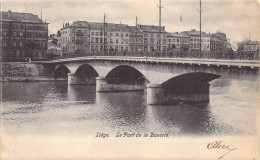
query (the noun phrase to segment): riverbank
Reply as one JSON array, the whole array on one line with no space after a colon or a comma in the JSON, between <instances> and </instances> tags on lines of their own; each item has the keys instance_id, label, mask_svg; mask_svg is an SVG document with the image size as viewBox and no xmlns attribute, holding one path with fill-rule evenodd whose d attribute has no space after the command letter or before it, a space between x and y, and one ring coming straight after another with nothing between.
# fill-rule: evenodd
<instances>
[{"instance_id":1,"label":"riverbank","mask_svg":"<svg viewBox=\"0 0 260 160\"><path fill-rule=\"evenodd\" d=\"M59 81L67 81L67 79L65 78L56 78L49 76L3 76L0 80L2 82L44 82Z\"/></svg>"}]
</instances>

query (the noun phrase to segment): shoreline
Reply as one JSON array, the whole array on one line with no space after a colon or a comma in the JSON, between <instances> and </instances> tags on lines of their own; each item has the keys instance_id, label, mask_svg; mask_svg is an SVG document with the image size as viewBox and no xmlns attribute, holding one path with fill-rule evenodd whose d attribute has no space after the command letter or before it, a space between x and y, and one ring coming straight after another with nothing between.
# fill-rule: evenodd
<instances>
[{"instance_id":1,"label":"shoreline","mask_svg":"<svg viewBox=\"0 0 260 160\"><path fill-rule=\"evenodd\" d=\"M63 78L56 78L48 76L3 76L0 80L0 82L46 82L61 81L67 81L67 79Z\"/></svg>"}]
</instances>

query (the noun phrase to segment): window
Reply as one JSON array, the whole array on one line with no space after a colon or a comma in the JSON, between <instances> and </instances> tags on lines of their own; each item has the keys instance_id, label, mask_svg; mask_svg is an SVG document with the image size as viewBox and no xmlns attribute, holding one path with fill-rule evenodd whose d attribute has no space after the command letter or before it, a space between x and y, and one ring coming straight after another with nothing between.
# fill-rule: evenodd
<instances>
[{"instance_id":1,"label":"window","mask_svg":"<svg viewBox=\"0 0 260 160\"><path fill-rule=\"evenodd\" d=\"M91 43L94 43L94 37L91 37Z\"/></svg>"},{"instance_id":2,"label":"window","mask_svg":"<svg viewBox=\"0 0 260 160\"><path fill-rule=\"evenodd\" d=\"M163 40L163 44L165 45L166 44L166 40Z\"/></svg>"},{"instance_id":3,"label":"window","mask_svg":"<svg viewBox=\"0 0 260 160\"><path fill-rule=\"evenodd\" d=\"M147 37L147 34L144 34L144 37Z\"/></svg>"},{"instance_id":4,"label":"window","mask_svg":"<svg viewBox=\"0 0 260 160\"><path fill-rule=\"evenodd\" d=\"M177 42L179 42L179 39L177 39Z\"/></svg>"},{"instance_id":5,"label":"window","mask_svg":"<svg viewBox=\"0 0 260 160\"><path fill-rule=\"evenodd\" d=\"M116 33L116 37L117 36L120 34Z\"/></svg>"},{"instance_id":6,"label":"window","mask_svg":"<svg viewBox=\"0 0 260 160\"><path fill-rule=\"evenodd\" d=\"M94 35L94 32L91 32L91 35Z\"/></svg>"},{"instance_id":7,"label":"window","mask_svg":"<svg viewBox=\"0 0 260 160\"><path fill-rule=\"evenodd\" d=\"M12 44L13 47L16 47L16 41L13 41Z\"/></svg>"},{"instance_id":8,"label":"window","mask_svg":"<svg viewBox=\"0 0 260 160\"><path fill-rule=\"evenodd\" d=\"M124 36L122 32L121 35L122 36Z\"/></svg>"},{"instance_id":9,"label":"window","mask_svg":"<svg viewBox=\"0 0 260 160\"><path fill-rule=\"evenodd\" d=\"M2 35L4 36L8 36L7 32L5 31L3 31Z\"/></svg>"},{"instance_id":10,"label":"window","mask_svg":"<svg viewBox=\"0 0 260 160\"><path fill-rule=\"evenodd\" d=\"M113 36L113 33L110 33L110 36Z\"/></svg>"},{"instance_id":11,"label":"window","mask_svg":"<svg viewBox=\"0 0 260 160\"><path fill-rule=\"evenodd\" d=\"M144 44L147 44L147 39L144 39Z\"/></svg>"},{"instance_id":12,"label":"window","mask_svg":"<svg viewBox=\"0 0 260 160\"><path fill-rule=\"evenodd\" d=\"M128 33L126 33L127 38L128 37Z\"/></svg>"},{"instance_id":13,"label":"window","mask_svg":"<svg viewBox=\"0 0 260 160\"><path fill-rule=\"evenodd\" d=\"M14 29L18 29L18 25L14 24L12 28Z\"/></svg>"},{"instance_id":14,"label":"window","mask_svg":"<svg viewBox=\"0 0 260 160\"><path fill-rule=\"evenodd\" d=\"M8 24L4 24L3 27L4 28L9 28L9 25Z\"/></svg>"},{"instance_id":15,"label":"window","mask_svg":"<svg viewBox=\"0 0 260 160\"><path fill-rule=\"evenodd\" d=\"M100 43L103 43L103 38L100 38Z\"/></svg>"},{"instance_id":16,"label":"window","mask_svg":"<svg viewBox=\"0 0 260 160\"><path fill-rule=\"evenodd\" d=\"M95 43L98 43L98 38L96 38L95 41Z\"/></svg>"},{"instance_id":17,"label":"window","mask_svg":"<svg viewBox=\"0 0 260 160\"><path fill-rule=\"evenodd\" d=\"M8 45L7 46L7 41L3 40L3 47L7 47Z\"/></svg>"},{"instance_id":18,"label":"window","mask_svg":"<svg viewBox=\"0 0 260 160\"><path fill-rule=\"evenodd\" d=\"M17 32L13 32L13 36L17 36Z\"/></svg>"},{"instance_id":19,"label":"window","mask_svg":"<svg viewBox=\"0 0 260 160\"><path fill-rule=\"evenodd\" d=\"M24 47L23 42L24 41L20 41L19 46L20 47Z\"/></svg>"},{"instance_id":20,"label":"window","mask_svg":"<svg viewBox=\"0 0 260 160\"><path fill-rule=\"evenodd\" d=\"M116 43L118 43L118 39L116 39Z\"/></svg>"},{"instance_id":21,"label":"window","mask_svg":"<svg viewBox=\"0 0 260 160\"><path fill-rule=\"evenodd\" d=\"M44 41L42 41L42 45L44 49L46 46L46 42Z\"/></svg>"},{"instance_id":22,"label":"window","mask_svg":"<svg viewBox=\"0 0 260 160\"><path fill-rule=\"evenodd\" d=\"M20 29L24 29L24 25L20 25Z\"/></svg>"},{"instance_id":23,"label":"window","mask_svg":"<svg viewBox=\"0 0 260 160\"><path fill-rule=\"evenodd\" d=\"M171 42L171 39L169 39L168 42Z\"/></svg>"},{"instance_id":24,"label":"window","mask_svg":"<svg viewBox=\"0 0 260 160\"><path fill-rule=\"evenodd\" d=\"M95 32L97 33L94 35L98 36L99 34L99 32Z\"/></svg>"}]
</instances>

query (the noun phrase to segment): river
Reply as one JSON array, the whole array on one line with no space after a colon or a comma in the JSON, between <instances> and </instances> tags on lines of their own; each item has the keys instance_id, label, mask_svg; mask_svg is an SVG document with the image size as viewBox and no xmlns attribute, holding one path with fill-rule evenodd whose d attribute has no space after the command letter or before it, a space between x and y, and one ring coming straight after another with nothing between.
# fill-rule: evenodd
<instances>
[{"instance_id":1,"label":"river","mask_svg":"<svg viewBox=\"0 0 260 160\"><path fill-rule=\"evenodd\" d=\"M257 103L259 92L259 84L256 82L237 80L218 79L211 82L210 93L210 103L192 104L178 104L163 106L146 105L146 91L123 92L97 93L94 85L69 85L65 82L2 82L2 122L3 134L12 136L21 135L26 135L35 136L39 135L48 136L67 136L74 135L95 136L97 132L102 132L112 134L119 132L145 132L166 133L170 136L191 136L246 135L256 134Z\"/></svg>"}]
</instances>

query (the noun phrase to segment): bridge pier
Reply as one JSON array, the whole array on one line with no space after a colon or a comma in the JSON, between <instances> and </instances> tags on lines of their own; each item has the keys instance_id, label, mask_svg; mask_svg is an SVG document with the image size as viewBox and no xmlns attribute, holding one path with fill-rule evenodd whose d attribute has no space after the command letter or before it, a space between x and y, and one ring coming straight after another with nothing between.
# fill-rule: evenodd
<instances>
[{"instance_id":1,"label":"bridge pier","mask_svg":"<svg viewBox=\"0 0 260 160\"><path fill-rule=\"evenodd\" d=\"M127 84L117 83L113 83L113 81L114 80L103 77L97 77L96 80L96 91L99 92L106 92L123 91L130 91L143 90L145 89L145 85L135 84Z\"/></svg>"},{"instance_id":2,"label":"bridge pier","mask_svg":"<svg viewBox=\"0 0 260 160\"><path fill-rule=\"evenodd\" d=\"M209 83L203 84L175 84L171 86L166 87L162 86L159 84L151 84L151 83L147 85L147 104L154 105L172 104L185 103L194 103L209 102L209 90L210 86Z\"/></svg>"},{"instance_id":3,"label":"bridge pier","mask_svg":"<svg viewBox=\"0 0 260 160\"><path fill-rule=\"evenodd\" d=\"M72 85L85 84L95 84L95 78L93 77L79 77L77 74L73 73L68 73L68 84Z\"/></svg>"}]
</instances>

